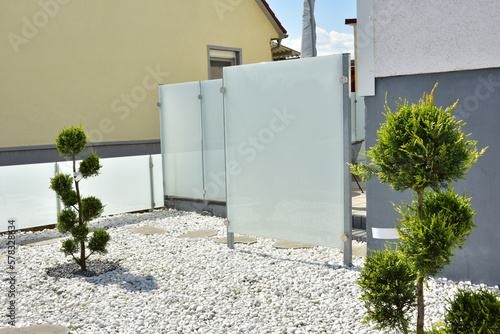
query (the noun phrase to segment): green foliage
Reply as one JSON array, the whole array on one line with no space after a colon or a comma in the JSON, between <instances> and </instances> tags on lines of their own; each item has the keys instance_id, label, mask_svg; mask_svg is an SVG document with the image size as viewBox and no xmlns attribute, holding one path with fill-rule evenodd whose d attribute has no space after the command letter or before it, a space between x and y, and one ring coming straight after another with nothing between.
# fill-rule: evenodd
<instances>
[{"instance_id":1,"label":"green foliage","mask_svg":"<svg viewBox=\"0 0 500 334\"><path fill-rule=\"evenodd\" d=\"M366 181L374 177L378 177L382 183L388 183L394 190L401 191L409 188L418 192L426 188L438 189L450 182L464 178L468 169L485 151L477 152L476 141L467 140L468 136L461 133L462 121L457 121L451 113L458 101L453 105L443 110L435 106L433 100L433 93L437 83L429 96L424 93L418 104L409 105L406 100L397 103L398 109L396 113L392 113L386 101L385 110L386 121L377 132L379 142L365 154L371 159L370 165L351 166L352 172Z\"/></svg>"},{"instance_id":2,"label":"green foliage","mask_svg":"<svg viewBox=\"0 0 500 334\"><path fill-rule=\"evenodd\" d=\"M425 191L423 203L422 220L418 216L418 205L416 201L409 205L405 204L406 210L400 207L396 209L404 218L399 219L400 226L396 225L401 241L397 246L409 260L413 262L421 275L425 277L430 276L434 277L447 265L451 263L452 251L457 247L461 248L474 226L473 219L475 211L470 208L470 199L455 194L451 187L444 192L437 192Z\"/></svg>"},{"instance_id":3,"label":"green foliage","mask_svg":"<svg viewBox=\"0 0 500 334\"><path fill-rule=\"evenodd\" d=\"M53 178L51 179L51 183L50 188L55 191L57 195L61 196L72 190L73 183L73 179L70 175L66 174L58 174Z\"/></svg>"},{"instance_id":4,"label":"green foliage","mask_svg":"<svg viewBox=\"0 0 500 334\"><path fill-rule=\"evenodd\" d=\"M78 251L79 249L79 247L77 243L72 239L68 239L64 241L63 240L61 251L65 253L67 255L72 255Z\"/></svg>"},{"instance_id":5,"label":"green foliage","mask_svg":"<svg viewBox=\"0 0 500 334\"><path fill-rule=\"evenodd\" d=\"M105 253L107 252L105 248L107 244L107 243L110 239L110 235L104 230L103 229L99 229L95 231L89 241L88 248L93 252Z\"/></svg>"},{"instance_id":6,"label":"green foliage","mask_svg":"<svg viewBox=\"0 0 500 334\"><path fill-rule=\"evenodd\" d=\"M379 329L387 328L396 329L407 334L412 312L416 304L415 289L415 282L418 275L410 262L408 262L400 252L396 252L386 248L384 251L373 251L371 256L366 258L363 270L360 273L360 277L357 283L362 288L362 294L360 299L363 300L367 311L367 315L364 321L372 321L376 323L376 328Z\"/></svg>"},{"instance_id":7,"label":"green foliage","mask_svg":"<svg viewBox=\"0 0 500 334\"><path fill-rule=\"evenodd\" d=\"M500 295L485 288L482 288L476 291L470 291L459 289L453 301L449 301L450 305L445 316L445 321L448 332L454 334L496 334L500 333Z\"/></svg>"},{"instance_id":8,"label":"green foliage","mask_svg":"<svg viewBox=\"0 0 500 334\"><path fill-rule=\"evenodd\" d=\"M94 151L92 151L91 155L84 159L81 163L79 167L79 170L82 174L84 178L93 177L91 176L96 176L99 174L99 170L102 166L100 164L99 160L100 158L96 155Z\"/></svg>"},{"instance_id":9,"label":"green foliage","mask_svg":"<svg viewBox=\"0 0 500 334\"><path fill-rule=\"evenodd\" d=\"M70 128L66 128L60 132L56 139L55 144L61 156L68 158L72 158L84 151L87 143L87 137L81 125L78 127L71 126Z\"/></svg>"},{"instance_id":10,"label":"green foliage","mask_svg":"<svg viewBox=\"0 0 500 334\"><path fill-rule=\"evenodd\" d=\"M61 250L67 255L71 255L76 263L80 265L82 270L86 270L86 254L85 244L88 240L89 229L87 223L92 220L98 217L103 213L104 207L102 203L98 198L91 196L82 198L79 189L79 182L82 180L76 181L71 175L65 174L57 174L51 181L50 188L54 190L63 203L65 207L58 216L58 223L57 228L62 233L71 232L72 238L64 241ZM60 132L56 139L55 144L61 156L72 159L73 163L73 173L76 173L76 156L85 150L87 142L87 137L81 125L77 127L66 128ZM85 159L80 163L79 170L84 179L98 175L101 167L98 156L92 151L91 155ZM89 256L95 252L104 253L106 252L105 248L110 238L109 234L103 230L99 230L94 233L89 242L89 248L91 252ZM80 257L74 256L80 250Z\"/></svg>"},{"instance_id":11,"label":"green foliage","mask_svg":"<svg viewBox=\"0 0 500 334\"><path fill-rule=\"evenodd\" d=\"M434 326L429 330L425 331L426 334L449 334L449 333L445 327L434 327Z\"/></svg>"},{"instance_id":12,"label":"green foliage","mask_svg":"<svg viewBox=\"0 0 500 334\"><path fill-rule=\"evenodd\" d=\"M88 237L87 236L90 231L90 230L85 222L84 223L75 225L70 231L71 235L72 235L74 240L80 243L87 241Z\"/></svg>"},{"instance_id":13,"label":"green foliage","mask_svg":"<svg viewBox=\"0 0 500 334\"><path fill-rule=\"evenodd\" d=\"M104 209L104 207L101 201L95 197L91 196L84 198L81 201L82 206L81 209L82 217L84 221L89 221L99 217L102 213Z\"/></svg>"},{"instance_id":14,"label":"green foliage","mask_svg":"<svg viewBox=\"0 0 500 334\"><path fill-rule=\"evenodd\" d=\"M59 213L58 217L58 221L57 228L61 233L65 233L71 230L78 222L78 218L75 212L69 208L65 208Z\"/></svg>"},{"instance_id":15,"label":"green foliage","mask_svg":"<svg viewBox=\"0 0 500 334\"><path fill-rule=\"evenodd\" d=\"M50 189L54 190L63 203L65 207L77 205L78 201L78 197L76 193L73 189L73 178L68 174L57 174L51 181Z\"/></svg>"}]
</instances>

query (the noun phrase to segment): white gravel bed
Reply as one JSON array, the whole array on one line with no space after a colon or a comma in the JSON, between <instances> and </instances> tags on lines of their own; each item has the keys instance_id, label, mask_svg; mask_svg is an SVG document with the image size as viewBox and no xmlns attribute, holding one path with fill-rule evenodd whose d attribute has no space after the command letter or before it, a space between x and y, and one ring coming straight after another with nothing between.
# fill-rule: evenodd
<instances>
[{"instance_id":1,"label":"white gravel bed","mask_svg":"<svg viewBox=\"0 0 500 334\"><path fill-rule=\"evenodd\" d=\"M257 243L248 245L236 244L233 251L225 245L216 243L215 239L225 236L224 219L171 210L159 210L150 213L117 215L98 219L90 227L105 227L112 237L105 256L93 255L90 260L119 262L121 268L96 277L56 278L47 275L47 269L70 261L59 250L61 243L40 246L19 246L16 252L16 328L39 324L55 324L71 328L71 333L320 333L380 333L361 323L364 318L364 307L359 299L360 290L355 283L364 260L360 258L353 258L354 268L343 267L343 254L337 249L318 247L307 249L276 249L272 247L276 240L259 238ZM440 279L430 281L425 292L427 327L443 319L446 303L444 299L452 297L460 284L474 289L479 286ZM8 301L8 284L6 280L7 258L0 260L2 276L0 299L3 315ZM20 232L16 234L17 241L61 236L55 229L36 232ZM218 229L218 235L207 239L177 238L178 235L198 229ZM165 234L144 235L132 233L135 228L148 225L168 230ZM4 234L0 239L0 253L5 255L7 238ZM7 327L8 318L2 316L0 327Z\"/></svg>"}]
</instances>

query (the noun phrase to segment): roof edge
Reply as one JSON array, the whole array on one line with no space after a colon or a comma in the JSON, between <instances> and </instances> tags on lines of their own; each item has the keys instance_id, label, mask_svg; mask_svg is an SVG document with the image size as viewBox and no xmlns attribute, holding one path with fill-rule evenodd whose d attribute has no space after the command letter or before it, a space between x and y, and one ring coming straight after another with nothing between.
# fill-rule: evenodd
<instances>
[{"instance_id":1,"label":"roof edge","mask_svg":"<svg viewBox=\"0 0 500 334\"><path fill-rule=\"evenodd\" d=\"M286 29L283 27L281 23L272 10L266 0L255 0L259 6L271 23L278 33L279 34L279 38L282 39L288 37Z\"/></svg>"}]
</instances>

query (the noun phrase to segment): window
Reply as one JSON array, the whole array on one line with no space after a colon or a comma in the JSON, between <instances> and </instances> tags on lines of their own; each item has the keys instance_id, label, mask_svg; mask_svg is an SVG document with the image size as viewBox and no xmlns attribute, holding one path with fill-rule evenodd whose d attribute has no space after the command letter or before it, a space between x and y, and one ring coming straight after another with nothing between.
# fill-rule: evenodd
<instances>
[{"instance_id":1,"label":"window","mask_svg":"<svg viewBox=\"0 0 500 334\"><path fill-rule=\"evenodd\" d=\"M241 65L241 49L233 48L210 46L208 46L208 69L209 79L221 79L222 77L224 67L228 66Z\"/></svg>"}]
</instances>

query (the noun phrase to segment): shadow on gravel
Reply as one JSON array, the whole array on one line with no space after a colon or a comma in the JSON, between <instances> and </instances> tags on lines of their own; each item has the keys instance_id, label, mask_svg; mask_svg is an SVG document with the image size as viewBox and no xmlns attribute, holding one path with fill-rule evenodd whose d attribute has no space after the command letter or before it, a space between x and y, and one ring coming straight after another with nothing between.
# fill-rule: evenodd
<instances>
[{"instance_id":1,"label":"shadow on gravel","mask_svg":"<svg viewBox=\"0 0 500 334\"><path fill-rule=\"evenodd\" d=\"M47 269L47 275L52 277L61 278L89 277L99 276L109 271L115 270L120 267L119 263L107 261L86 261L87 271L80 271L80 265L73 262L59 265L51 268Z\"/></svg>"},{"instance_id":2,"label":"shadow on gravel","mask_svg":"<svg viewBox=\"0 0 500 334\"><path fill-rule=\"evenodd\" d=\"M269 264L272 265L276 264L276 261L284 261L300 263L304 264L330 268L331 269L342 269L358 271L362 269L361 267L357 266L352 266L338 265L326 263L322 263L306 261L302 260L280 257L271 256L271 255L263 253L253 253L247 250L238 250L238 252L248 254L253 254L265 258L269 258Z\"/></svg>"},{"instance_id":3,"label":"shadow on gravel","mask_svg":"<svg viewBox=\"0 0 500 334\"><path fill-rule=\"evenodd\" d=\"M114 284L124 289L129 291L140 292L147 292L152 291L157 289L158 287L156 280L152 275L138 276L139 275L130 274L126 268L120 267L113 271L100 276L89 278L86 280L97 285L110 285Z\"/></svg>"},{"instance_id":4,"label":"shadow on gravel","mask_svg":"<svg viewBox=\"0 0 500 334\"><path fill-rule=\"evenodd\" d=\"M107 261L87 261L87 270L82 272L79 265L75 263L70 263L59 265L55 267L47 269L47 275L52 277L61 278L70 278L83 277L90 283L106 286L109 285L116 285L129 291L144 292L149 292L158 288L155 278L151 275L141 276L130 274L126 268L121 267L119 263Z\"/></svg>"}]
</instances>

